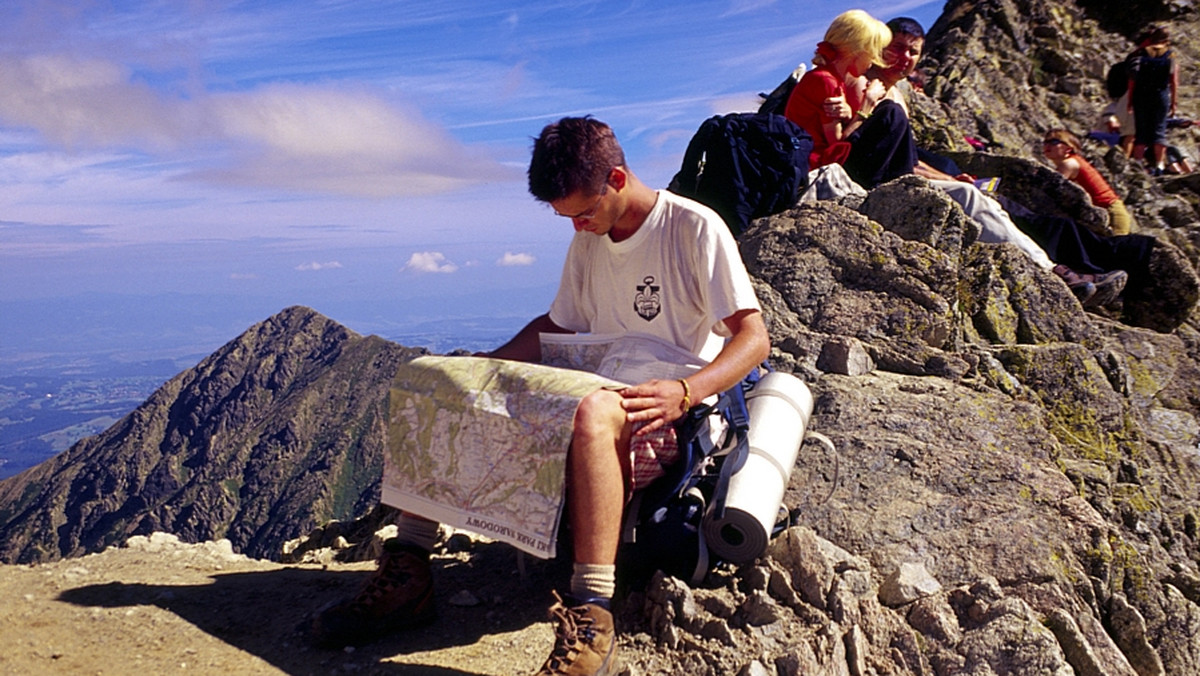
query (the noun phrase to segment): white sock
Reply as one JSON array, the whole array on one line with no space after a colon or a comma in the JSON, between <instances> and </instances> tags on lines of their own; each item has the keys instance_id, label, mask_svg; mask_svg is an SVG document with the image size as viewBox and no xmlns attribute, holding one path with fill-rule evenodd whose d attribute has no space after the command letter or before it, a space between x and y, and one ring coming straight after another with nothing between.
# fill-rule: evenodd
<instances>
[{"instance_id":1,"label":"white sock","mask_svg":"<svg viewBox=\"0 0 1200 676\"><path fill-rule=\"evenodd\" d=\"M396 537L401 542L419 547L431 553L438 539L439 523L404 513L396 521L398 532Z\"/></svg>"},{"instance_id":2,"label":"white sock","mask_svg":"<svg viewBox=\"0 0 1200 676\"><path fill-rule=\"evenodd\" d=\"M573 568L573 572L571 580L571 595L578 601L584 601L594 598L609 600L613 597L615 590L615 564L592 564L575 562Z\"/></svg>"}]
</instances>

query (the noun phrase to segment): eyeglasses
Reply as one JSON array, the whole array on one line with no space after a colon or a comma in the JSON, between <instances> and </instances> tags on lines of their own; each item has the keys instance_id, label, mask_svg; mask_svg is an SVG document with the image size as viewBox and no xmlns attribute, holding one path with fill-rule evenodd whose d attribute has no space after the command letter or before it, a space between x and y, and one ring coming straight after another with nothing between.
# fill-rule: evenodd
<instances>
[{"instance_id":1,"label":"eyeglasses","mask_svg":"<svg viewBox=\"0 0 1200 676\"><path fill-rule=\"evenodd\" d=\"M600 203L607 192L608 185L606 183L601 192L597 197L596 200L590 208L584 211L574 215L564 214L555 210L556 215L573 220L590 220L596 216Z\"/></svg>"}]
</instances>

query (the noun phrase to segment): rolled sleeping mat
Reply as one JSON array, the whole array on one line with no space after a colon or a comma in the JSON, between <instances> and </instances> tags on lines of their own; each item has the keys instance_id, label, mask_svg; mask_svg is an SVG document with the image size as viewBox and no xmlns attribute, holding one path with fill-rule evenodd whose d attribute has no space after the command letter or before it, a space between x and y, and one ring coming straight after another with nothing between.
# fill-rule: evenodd
<instances>
[{"instance_id":1,"label":"rolled sleeping mat","mask_svg":"<svg viewBox=\"0 0 1200 676\"><path fill-rule=\"evenodd\" d=\"M805 429L813 410L813 397L804 382L789 373L772 372L763 377L746 396L749 419L748 441L749 453L744 466L731 477L722 518L705 517L703 528L709 549L720 558L735 563L748 563L764 553L777 519L781 503L805 435Z\"/></svg>"}]
</instances>

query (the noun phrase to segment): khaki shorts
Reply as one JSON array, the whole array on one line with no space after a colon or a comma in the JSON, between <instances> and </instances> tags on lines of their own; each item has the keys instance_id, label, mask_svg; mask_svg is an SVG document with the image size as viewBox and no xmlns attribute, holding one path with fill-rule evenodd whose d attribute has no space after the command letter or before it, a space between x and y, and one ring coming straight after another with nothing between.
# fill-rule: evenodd
<instances>
[{"instance_id":1,"label":"khaki shorts","mask_svg":"<svg viewBox=\"0 0 1200 676\"><path fill-rule=\"evenodd\" d=\"M1131 233L1133 229L1133 221L1131 216L1123 202L1118 199L1107 208L1110 218L1109 224L1113 235L1126 235Z\"/></svg>"},{"instance_id":2,"label":"khaki shorts","mask_svg":"<svg viewBox=\"0 0 1200 676\"><path fill-rule=\"evenodd\" d=\"M671 424L664 426L646 435L634 435L630 443L631 470L630 491L644 488L666 473L666 469L678 461L680 456L675 429ZM635 424L635 431L643 427L646 423Z\"/></svg>"},{"instance_id":3,"label":"khaki shorts","mask_svg":"<svg viewBox=\"0 0 1200 676\"><path fill-rule=\"evenodd\" d=\"M674 425L666 425L650 433L640 436L634 435L630 443L631 472L630 483L630 491L642 489L666 473L667 469L680 460L680 454ZM718 414L709 417L709 434L714 443L718 443L728 426ZM647 423L639 423L634 426L635 432Z\"/></svg>"}]
</instances>

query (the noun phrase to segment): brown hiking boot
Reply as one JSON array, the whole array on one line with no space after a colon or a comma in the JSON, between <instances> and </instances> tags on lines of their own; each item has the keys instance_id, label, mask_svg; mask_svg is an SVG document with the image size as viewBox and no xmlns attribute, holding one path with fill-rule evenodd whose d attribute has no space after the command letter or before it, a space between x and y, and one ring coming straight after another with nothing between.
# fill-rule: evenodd
<instances>
[{"instance_id":1,"label":"brown hiking boot","mask_svg":"<svg viewBox=\"0 0 1200 676\"><path fill-rule=\"evenodd\" d=\"M566 607L559 595L555 592L556 603L550 608L551 621L555 622L555 645L548 659L536 675L604 676L611 673L614 663L616 642L612 612L601 603L593 602L570 608Z\"/></svg>"},{"instance_id":2,"label":"brown hiking boot","mask_svg":"<svg viewBox=\"0 0 1200 676\"><path fill-rule=\"evenodd\" d=\"M1082 301L1085 308L1102 307L1114 302L1124 289L1128 279L1128 274L1122 270L1116 270L1105 273L1093 275L1091 281L1095 284L1096 292L1088 301Z\"/></svg>"},{"instance_id":3,"label":"brown hiking boot","mask_svg":"<svg viewBox=\"0 0 1200 676\"><path fill-rule=\"evenodd\" d=\"M428 552L414 546L402 544L395 540L386 541L377 570L368 581L364 589L351 599L339 603L320 612L308 630L313 643L321 647L339 648L351 645L362 645L394 631L421 626L434 620L433 589Z\"/></svg>"},{"instance_id":4,"label":"brown hiking boot","mask_svg":"<svg viewBox=\"0 0 1200 676\"><path fill-rule=\"evenodd\" d=\"M1093 282L1093 275L1079 273L1062 264L1056 264L1051 271L1063 280L1081 304L1088 304L1097 291L1097 287Z\"/></svg>"}]
</instances>

